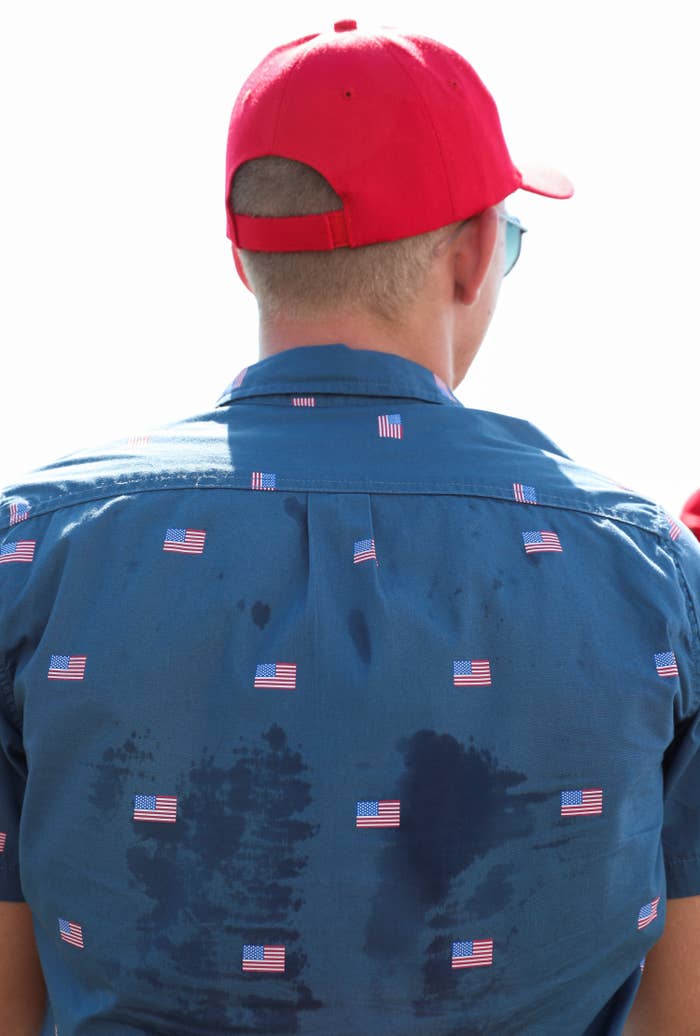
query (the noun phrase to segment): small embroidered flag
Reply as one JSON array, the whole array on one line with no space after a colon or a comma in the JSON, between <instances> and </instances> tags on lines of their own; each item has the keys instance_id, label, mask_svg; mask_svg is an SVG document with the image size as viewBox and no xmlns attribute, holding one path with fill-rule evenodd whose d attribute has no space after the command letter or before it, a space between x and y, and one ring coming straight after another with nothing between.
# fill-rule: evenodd
<instances>
[{"instance_id":1,"label":"small embroidered flag","mask_svg":"<svg viewBox=\"0 0 700 1036\"><path fill-rule=\"evenodd\" d=\"M400 414L392 414L388 415L382 415L378 416L379 434L380 437L402 438L402 422Z\"/></svg>"},{"instance_id":2,"label":"small embroidered flag","mask_svg":"<svg viewBox=\"0 0 700 1036\"><path fill-rule=\"evenodd\" d=\"M76 656L54 655L52 654L50 658L50 664L48 672L48 679L77 680L83 680L84 678L86 663L86 656Z\"/></svg>"},{"instance_id":3,"label":"small embroidered flag","mask_svg":"<svg viewBox=\"0 0 700 1036\"><path fill-rule=\"evenodd\" d=\"M675 541L680 535L682 530L680 524L674 520L671 516L667 515L667 519L669 524L669 530L670 538Z\"/></svg>"},{"instance_id":4,"label":"small embroidered flag","mask_svg":"<svg viewBox=\"0 0 700 1036\"><path fill-rule=\"evenodd\" d=\"M0 546L0 564L15 562L32 562L34 555L36 541L18 541Z\"/></svg>"},{"instance_id":5,"label":"small embroidered flag","mask_svg":"<svg viewBox=\"0 0 700 1036\"><path fill-rule=\"evenodd\" d=\"M660 900L660 896L655 899L641 908L638 915L637 926L638 930L640 930L652 922L658 916L658 904Z\"/></svg>"},{"instance_id":6,"label":"small embroidered flag","mask_svg":"<svg viewBox=\"0 0 700 1036\"><path fill-rule=\"evenodd\" d=\"M5 848L6 840L6 832L0 832L0 852L4 852Z\"/></svg>"},{"instance_id":7,"label":"small embroidered flag","mask_svg":"<svg viewBox=\"0 0 700 1036\"><path fill-rule=\"evenodd\" d=\"M469 940L452 942L452 968L461 968L492 965L493 961L493 939Z\"/></svg>"},{"instance_id":8,"label":"small embroidered flag","mask_svg":"<svg viewBox=\"0 0 700 1036\"><path fill-rule=\"evenodd\" d=\"M10 503L10 525L13 525L21 521L26 520L29 516L29 506L26 502Z\"/></svg>"},{"instance_id":9,"label":"small embroidered flag","mask_svg":"<svg viewBox=\"0 0 700 1036\"><path fill-rule=\"evenodd\" d=\"M526 553L557 551L561 553L562 549L558 535L550 531L526 531L522 533Z\"/></svg>"},{"instance_id":10,"label":"small embroidered flag","mask_svg":"<svg viewBox=\"0 0 700 1036\"><path fill-rule=\"evenodd\" d=\"M400 827L400 800L371 800L369 801L357 801L356 808L356 827Z\"/></svg>"},{"instance_id":11,"label":"small embroidered flag","mask_svg":"<svg viewBox=\"0 0 700 1036\"><path fill-rule=\"evenodd\" d=\"M203 554L204 546L207 531L201 530L169 528L166 533L163 545L163 551L191 554Z\"/></svg>"},{"instance_id":12,"label":"small embroidered flag","mask_svg":"<svg viewBox=\"0 0 700 1036\"><path fill-rule=\"evenodd\" d=\"M289 688L294 689L296 685L296 663L276 663L257 664L255 673L254 688Z\"/></svg>"},{"instance_id":13,"label":"small embroidered flag","mask_svg":"<svg viewBox=\"0 0 700 1036\"><path fill-rule=\"evenodd\" d=\"M75 923L59 918L59 930L61 939L80 948L84 948L83 941L82 929L80 924Z\"/></svg>"},{"instance_id":14,"label":"small embroidered flag","mask_svg":"<svg viewBox=\"0 0 700 1036\"><path fill-rule=\"evenodd\" d=\"M561 816L574 815L593 815L602 813L602 789L581 789L561 792Z\"/></svg>"},{"instance_id":15,"label":"small embroidered flag","mask_svg":"<svg viewBox=\"0 0 700 1036\"><path fill-rule=\"evenodd\" d=\"M299 407L315 407L316 401L314 396L291 396L291 405Z\"/></svg>"},{"instance_id":16,"label":"small embroidered flag","mask_svg":"<svg viewBox=\"0 0 700 1036\"><path fill-rule=\"evenodd\" d=\"M233 380L230 387L231 390L240 387L244 379L248 369L247 366L240 370Z\"/></svg>"},{"instance_id":17,"label":"small embroidered flag","mask_svg":"<svg viewBox=\"0 0 700 1036\"><path fill-rule=\"evenodd\" d=\"M242 971L285 972L285 946L251 945L244 945L242 955Z\"/></svg>"},{"instance_id":18,"label":"small embroidered flag","mask_svg":"<svg viewBox=\"0 0 700 1036\"><path fill-rule=\"evenodd\" d=\"M518 483L513 484L514 497L519 502L533 504L537 503L536 491L534 487L528 486Z\"/></svg>"},{"instance_id":19,"label":"small embroidered flag","mask_svg":"<svg viewBox=\"0 0 700 1036\"><path fill-rule=\"evenodd\" d=\"M260 472L256 471L252 473L251 488L255 490L274 490L276 487L276 474Z\"/></svg>"},{"instance_id":20,"label":"small embroidered flag","mask_svg":"<svg viewBox=\"0 0 700 1036\"><path fill-rule=\"evenodd\" d=\"M673 652L655 653L655 664L658 675L662 677L670 677L679 675L676 658Z\"/></svg>"},{"instance_id":21,"label":"small embroidered flag","mask_svg":"<svg viewBox=\"0 0 700 1036\"><path fill-rule=\"evenodd\" d=\"M354 543L353 560L355 564L357 564L372 559L376 559L375 542L372 538L359 540Z\"/></svg>"},{"instance_id":22,"label":"small embroidered flag","mask_svg":"<svg viewBox=\"0 0 700 1036\"><path fill-rule=\"evenodd\" d=\"M150 440L150 434L144 434L142 435L132 435L127 440L127 445L133 447L142 447L148 444Z\"/></svg>"},{"instance_id":23,"label":"small embroidered flag","mask_svg":"<svg viewBox=\"0 0 700 1036\"><path fill-rule=\"evenodd\" d=\"M458 659L453 661L453 680L454 686L488 686L492 684L490 664L489 660Z\"/></svg>"},{"instance_id":24,"label":"small embroidered flag","mask_svg":"<svg viewBox=\"0 0 700 1036\"><path fill-rule=\"evenodd\" d=\"M154 795L135 795L133 819L141 821L158 821L176 823L177 797Z\"/></svg>"}]
</instances>

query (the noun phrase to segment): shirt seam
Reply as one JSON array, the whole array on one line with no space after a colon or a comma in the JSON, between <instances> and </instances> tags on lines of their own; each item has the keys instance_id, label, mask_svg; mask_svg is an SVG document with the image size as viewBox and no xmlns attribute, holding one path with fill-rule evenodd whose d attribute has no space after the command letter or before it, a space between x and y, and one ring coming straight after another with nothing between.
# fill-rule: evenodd
<instances>
[{"instance_id":1,"label":"shirt seam","mask_svg":"<svg viewBox=\"0 0 700 1036\"><path fill-rule=\"evenodd\" d=\"M384 395L386 389L388 395L396 395L397 391L409 398L419 401L429 401L442 405L463 407L459 400L449 400L437 390L429 387L419 390L407 383L398 383L391 381L362 380L322 382L322 388L318 389L313 388L314 378L307 378L302 389L286 381L266 381L260 385L251 384L226 391L219 399L219 406L231 401L253 395L280 394L313 394L313 392L326 395L368 395L377 394ZM376 389L380 392L370 392L369 389Z\"/></svg>"},{"instance_id":2,"label":"shirt seam","mask_svg":"<svg viewBox=\"0 0 700 1036\"><path fill-rule=\"evenodd\" d=\"M275 399L284 398L288 407L289 397L298 396L312 396L322 399L326 397L337 402L332 405L343 407L362 406L370 407L389 404L379 404L378 400L395 400L395 405L403 407L407 404L436 405L443 405L447 407L466 409L459 403L455 404L446 399L433 399L426 396L404 396L396 392L385 394L376 392L370 393L353 393L323 392L312 387L306 390L284 391L277 390L268 392L256 391L234 398L222 397L215 406L214 410L240 403L245 403L267 399ZM283 406L281 402L276 405ZM338 403L338 399L344 402Z\"/></svg>"},{"instance_id":3,"label":"shirt seam","mask_svg":"<svg viewBox=\"0 0 700 1036\"><path fill-rule=\"evenodd\" d=\"M412 481L380 481L362 480L358 482L301 478L289 478L289 486L283 483L276 486L276 492L314 491L323 492L360 492L396 495L453 495L497 500L522 507L520 502L504 494L503 488L475 483L445 482L434 484ZM191 474L160 476L149 474L147 478L161 481L160 485L143 485L142 478L112 481L103 491L96 490L77 494L68 500L65 493L35 506L27 521L73 506L93 501L118 497L121 490L128 490L129 494L194 489L219 489L251 491L248 472L245 483L236 483L219 475ZM559 496L541 496L537 505L532 506L532 517L534 521L536 507L550 507L605 518L640 529L661 538L663 532L599 507L593 508L575 504ZM0 532L14 528L13 524L3 523ZM681 572L681 579L687 599L689 594ZM658 517L659 506L651 504Z\"/></svg>"},{"instance_id":4,"label":"shirt seam","mask_svg":"<svg viewBox=\"0 0 700 1036\"><path fill-rule=\"evenodd\" d=\"M684 857L671 857L664 855L664 860L666 864L670 865L687 863L700 862L700 855L696 855Z\"/></svg>"},{"instance_id":5,"label":"shirt seam","mask_svg":"<svg viewBox=\"0 0 700 1036\"><path fill-rule=\"evenodd\" d=\"M6 660L1 658L0 663L0 690L6 706L11 715L11 719L18 733L21 735L23 728L15 700Z\"/></svg>"},{"instance_id":6,"label":"shirt seam","mask_svg":"<svg viewBox=\"0 0 700 1036\"><path fill-rule=\"evenodd\" d=\"M679 582L684 596L690 627L694 640L692 657L697 660L700 656L700 623L695 605L681 562L677 547L674 541L670 540L671 548L670 555L673 561ZM697 661L693 673L695 686L698 690L695 702L691 707L691 711L697 710L700 706L700 668Z\"/></svg>"}]
</instances>

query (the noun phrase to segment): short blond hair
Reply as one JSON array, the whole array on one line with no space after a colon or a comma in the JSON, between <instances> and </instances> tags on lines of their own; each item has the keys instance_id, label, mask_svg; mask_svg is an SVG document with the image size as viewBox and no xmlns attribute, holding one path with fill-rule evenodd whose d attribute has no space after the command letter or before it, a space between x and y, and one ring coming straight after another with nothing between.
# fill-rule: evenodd
<instances>
[{"instance_id":1,"label":"short blond hair","mask_svg":"<svg viewBox=\"0 0 700 1036\"><path fill-rule=\"evenodd\" d=\"M261 314L268 318L305 319L356 308L388 322L400 322L401 315L419 293L437 249L457 224L452 224L415 236L353 248L342 247L327 251L263 252L241 250L240 257L247 278L256 297ZM279 156L268 156L246 161L235 173L230 196L232 211L249 216L290 216L332 211L342 208L342 201L328 181L311 166Z\"/></svg>"}]
</instances>

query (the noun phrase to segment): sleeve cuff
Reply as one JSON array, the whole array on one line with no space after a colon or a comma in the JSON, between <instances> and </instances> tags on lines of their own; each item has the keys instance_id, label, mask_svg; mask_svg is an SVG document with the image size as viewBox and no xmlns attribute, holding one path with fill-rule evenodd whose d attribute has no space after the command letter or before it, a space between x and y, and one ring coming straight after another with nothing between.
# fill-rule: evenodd
<instances>
[{"instance_id":1,"label":"sleeve cuff","mask_svg":"<svg viewBox=\"0 0 700 1036\"><path fill-rule=\"evenodd\" d=\"M25 902L25 898L22 891L19 872L19 867L0 863L0 901L11 902Z\"/></svg>"},{"instance_id":2,"label":"sleeve cuff","mask_svg":"<svg viewBox=\"0 0 700 1036\"><path fill-rule=\"evenodd\" d=\"M667 899L684 898L700 895L700 857L691 857L686 859L666 860L665 864L667 892Z\"/></svg>"}]
</instances>

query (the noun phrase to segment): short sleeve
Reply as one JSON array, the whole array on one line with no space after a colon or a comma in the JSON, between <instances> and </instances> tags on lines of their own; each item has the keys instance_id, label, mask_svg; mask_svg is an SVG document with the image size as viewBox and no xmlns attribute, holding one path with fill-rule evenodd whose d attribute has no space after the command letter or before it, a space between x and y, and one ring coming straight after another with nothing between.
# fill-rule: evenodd
<instances>
[{"instance_id":1,"label":"short sleeve","mask_svg":"<svg viewBox=\"0 0 700 1036\"><path fill-rule=\"evenodd\" d=\"M664 779L664 821L662 838L667 884L667 898L681 898L700 895L700 631L697 623L700 610L700 548L691 534L685 530L673 545L677 571L686 605L686 613L682 618L677 640L684 649L679 653L678 665L682 683L679 710L675 720L674 739L665 752L663 763Z\"/></svg>"},{"instance_id":2,"label":"short sleeve","mask_svg":"<svg viewBox=\"0 0 700 1036\"><path fill-rule=\"evenodd\" d=\"M20 880L18 839L22 806L26 784L26 761L19 724L8 674L4 667L0 667L0 901L24 902Z\"/></svg>"},{"instance_id":3,"label":"short sleeve","mask_svg":"<svg viewBox=\"0 0 700 1036\"><path fill-rule=\"evenodd\" d=\"M662 838L667 881L667 898L679 898L700 895L700 714L696 714L676 730L676 735L664 758L664 781L665 785L664 822Z\"/></svg>"}]
</instances>

